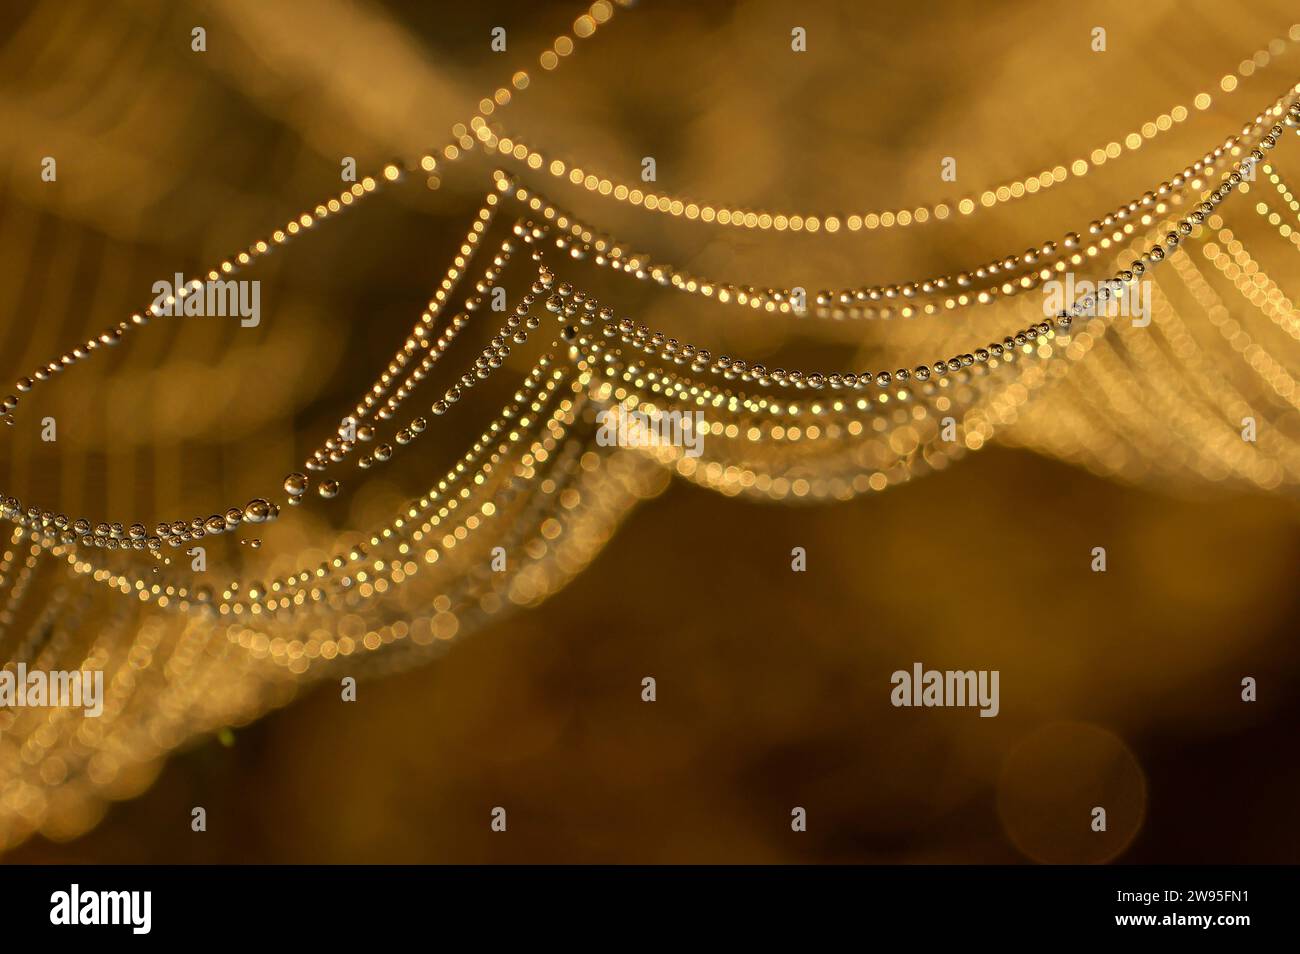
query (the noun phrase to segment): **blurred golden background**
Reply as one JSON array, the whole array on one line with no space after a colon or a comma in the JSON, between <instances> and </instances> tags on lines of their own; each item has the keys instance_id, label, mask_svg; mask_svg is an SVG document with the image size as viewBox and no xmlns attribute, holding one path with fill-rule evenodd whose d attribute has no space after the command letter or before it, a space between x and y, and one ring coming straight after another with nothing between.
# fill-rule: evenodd
<instances>
[{"instance_id":1,"label":"blurred golden background","mask_svg":"<svg viewBox=\"0 0 1300 954\"><path fill-rule=\"evenodd\" d=\"M1124 432L1104 447L1083 446L1061 430L1074 393L1059 388L949 466L930 465L847 502L778 508L649 475L596 532L591 563L543 602L461 630L429 664L361 680L356 703L341 703L336 679L301 688L268 678L221 739L205 715L136 762L125 748L88 798L0 788L10 862L1295 862L1300 855L1294 732L1299 709L1296 482L1282 451L1300 435L1293 406L1260 414L1275 470L1221 474L1152 390L1124 398ZM631 183L653 155L662 192L765 209L902 209L970 195L1083 158L1183 102L1186 119L1052 188L946 221L832 236L718 228L630 208L536 170L509 168L575 214L684 268L762 287L834 288L959 270L1074 229L1192 163L1300 80L1300 30L1285 3L1001 4L995 13L963 4L646 3L618 11L553 72L532 65L583 10L569 3L233 3L10 3L0 29L0 349L6 374L19 376L149 302L151 284L178 271L190 277L338 189L341 156L367 171L435 149L520 67L536 73L500 120L522 143ZM0 439L0 487L66 514L132 513L152 524L276 488L381 370L449 265L500 160L476 151L429 177L422 170L255 266L265 314L255 330L222 320L162 321L47 384ZM932 344L937 321L960 342L1006 333L1006 313L972 308L917 321L828 321L745 313L581 265L560 264L623 311L723 351L817 367L893 367ZM257 553L226 544L221 556L244 575L279 576L285 553L328 551L322 540L382 521L465 451L533 363L523 348L396 467L345 480L341 499L284 513ZM891 708L889 675L917 660L934 669L999 669L1002 713ZM1264 187L1226 200L1222 214L1291 297L1299 291L1297 248L1252 209ZM106 609L60 594L57 569L36 572L0 638L7 661L53 600L76 608L74 635L95 633ZM0 773L60 787L42 760L40 730L0 724ZM1300 369L1295 342L1272 328L1258 337L1285 373ZM1289 131L1275 165L1300 180L1300 150ZM1087 810L1107 804L1111 830L1088 832ZM1176 289L1169 296L1187 324L1206 321ZM1245 322L1249 304L1221 282L1229 313ZM509 832L489 831L491 807L508 807ZM43 415L60 422L57 443L39 440ZM1240 701L1244 676L1259 680L1259 702ZM791 832L791 807L807 808L808 832ZM41 181L43 156L58 157L58 181ZM808 550L808 572L790 572L794 546ZM189 830L194 805L208 810L207 832ZM1108 572L1089 571L1095 546L1107 548ZM657 679L658 701L641 702L642 677ZM794 26L807 30L807 53L789 49ZM957 158L956 182L939 179L944 157ZM207 51L191 50L193 27L206 29ZM505 53L489 46L495 26L506 28ZM1095 27L1106 29L1106 52L1090 49Z\"/></svg>"}]
</instances>

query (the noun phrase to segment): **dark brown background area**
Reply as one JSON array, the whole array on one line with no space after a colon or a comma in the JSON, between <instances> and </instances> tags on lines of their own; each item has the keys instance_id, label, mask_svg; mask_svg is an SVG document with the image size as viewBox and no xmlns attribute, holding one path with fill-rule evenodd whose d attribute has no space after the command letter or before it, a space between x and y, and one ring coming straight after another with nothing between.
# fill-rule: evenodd
<instances>
[{"instance_id":1,"label":"dark brown background area","mask_svg":"<svg viewBox=\"0 0 1300 954\"><path fill-rule=\"evenodd\" d=\"M68 845L33 838L5 860L103 862L1294 862L1300 859L1296 571L1300 550L1294 495L1112 483L1031 453L992 446L942 473L844 505L785 508L726 500L680 483L636 510L587 573L543 606L466 637L430 667L363 684L353 705L328 684L236 734L233 746L206 739L171 759L151 788ZM146 302L149 283L230 250L337 187L338 155L356 155L362 168L442 142L448 127L579 12L568 4L230 4L18 6L0 62L4 280L23 291L0 312L5 374ZM823 6L797 16L779 3L653 4L626 12L502 117L548 149L632 179L643 154L656 154L666 189L788 208L894 207L935 197L937 157L959 155L962 193L1075 158L1206 88L1294 20L1283 4L1008 5L997 14L968 4ZM488 166L469 163L434 193L417 184L269 264L264 302L277 302L257 347L290 341L284 393L261 394L262 367L227 340L179 328L166 351L146 349L50 393L63 414L116 400L76 477L59 476L59 492L96 503L148 492L162 510L278 477L391 351L448 260ZM833 245L712 231L619 210L609 221L672 259L772 286L799 281L811 262L827 280L948 268L1044 237L1175 169L1297 76L1295 51L1268 76L1170 136L1032 208L1018 203L942 232L920 229ZM136 79L120 101L62 113L36 94L57 79L24 26L62 37L80 18L81 36L58 43L68 75L106 43ZM1002 713L891 708L889 675L919 660L932 669L999 669ZM668 309L735 343L751 336L773 352L789 332L716 321L708 304L628 288L629 309ZM166 470L120 469L138 450L126 434L208 451L215 462L168 485ZM168 392L206 367L221 411L212 421L162 419ZM51 483L37 447L0 462L7 486ZM784 75L769 65L797 22L809 26L810 59ZM61 144L63 193L41 193L31 172L52 141ZM1080 52L1093 21L1107 25L1112 49L1102 65ZM486 52L489 27L509 27L510 65ZM1111 831L1080 840L1094 804L1109 805ZM211 53L197 64L188 50L189 26L206 23ZM477 421L454 423L441 453L459 448ZM70 301L56 291L74 275L95 295ZM538 179L594 218L604 207ZM507 807L509 832L489 832L489 811ZM790 832L791 807L808 809L808 833ZM1092 547L1107 547L1108 573L1089 571ZM207 808L208 832L189 831L192 806ZM790 572L791 547L807 548L808 572ZM1240 680L1258 679L1259 702L1240 702ZM640 680L657 678L658 702L640 702ZM13 253L24 242L34 263L19 276Z\"/></svg>"}]
</instances>

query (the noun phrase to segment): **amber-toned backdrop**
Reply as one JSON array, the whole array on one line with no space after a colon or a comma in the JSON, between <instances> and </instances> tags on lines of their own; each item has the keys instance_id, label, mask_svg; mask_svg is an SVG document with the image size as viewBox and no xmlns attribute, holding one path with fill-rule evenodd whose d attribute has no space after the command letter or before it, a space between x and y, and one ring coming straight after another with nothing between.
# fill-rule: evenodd
<instances>
[{"instance_id":1,"label":"amber-toned backdrop","mask_svg":"<svg viewBox=\"0 0 1300 954\"><path fill-rule=\"evenodd\" d=\"M146 793L112 808L92 832L67 844L31 839L9 861L1153 861L1296 861L1300 854L1294 736L1300 705L1296 499L1211 486L1113 482L1027 452L993 446L936 475L843 505L787 509L723 499L680 484L636 510L586 574L541 607L458 641L431 666L363 685L353 705L328 684L222 742L207 739L170 760ZM366 167L437 144L474 103L577 13L569 4L246 3L7 4L0 32L0 362L10 375L145 302L151 282L221 256L336 186L341 155ZM961 193L1070 160L1206 88L1292 25L1295 12L1274 3L820 5L647 3L625 12L510 114L520 134L632 180L649 154L674 191L750 204L827 209L893 206L944 195L938 160L957 156ZM449 172L437 191L418 182L288 251L264 273L262 329L180 325L49 390L51 414L86 422L55 449L15 433L0 448L4 484L90 507L143 499L160 514L278 479L390 352L447 262L490 166L480 159ZM956 267L1057 232L1179 168L1300 74L1294 48L1254 84L1143 150L1026 209L1014 204L964 223L840 242L718 231L607 206L557 185L548 190L675 261L765 285L827 286ZM891 708L889 675L912 665L1001 670L1001 714ZM795 334L779 321L721 322L706 303L611 283L631 310L700 327L698 337L772 354ZM402 473L350 500L340 523L401 492ZM1112 830L1096 837L1071 821L1105 803ZM468 438L481 417L451 423L441 461ZM58 188L39 181L40 156L59 155ZM809 53L791 59L788 33L806 27ZM509 832L490 833L488 811L508 807ZM208 832L189 832L191 806L207 807ZM1108 573L1089 572L1090 549L1107 547ZM790 547L807 548L808 572L790 572ZM489 50L490 28L507 27L507 53ZM1245 675L1259 680L1259 702L1239 701ZM808 833L789 830L794 805L808 809ZM639 701L643 676L658 679L658 702ZM207 29L208 53L190 52L190 29ZM1107 53L1088 49L1096 25L1107 28Z\"/></svg>"}]
</instances>

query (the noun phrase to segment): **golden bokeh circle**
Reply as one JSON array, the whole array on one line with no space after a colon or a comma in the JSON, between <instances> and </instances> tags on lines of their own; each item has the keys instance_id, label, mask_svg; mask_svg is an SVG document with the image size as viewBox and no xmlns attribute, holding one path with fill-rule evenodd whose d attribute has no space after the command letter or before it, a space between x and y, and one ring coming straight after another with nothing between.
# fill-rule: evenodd
<instances>
[{"instance_id":1,"label":"golden bokeh circle","mask_svg":"<svg viewBox=\"0 0 1300 954\"><path fill-rule=\"evenodd\" d=\"M1145 774L1129 747L1115 734L1094 724L1058 722L1044 725L1018 742L1005 758L996 794L998 813L1007 836L1025 856L1042 863L1093 864L1113 860L1129 847L1145 821L1147 794ZM1097 806L1105 809L1106 831L1093 831L1093 812Z\"/></svg>"}]
</instances>

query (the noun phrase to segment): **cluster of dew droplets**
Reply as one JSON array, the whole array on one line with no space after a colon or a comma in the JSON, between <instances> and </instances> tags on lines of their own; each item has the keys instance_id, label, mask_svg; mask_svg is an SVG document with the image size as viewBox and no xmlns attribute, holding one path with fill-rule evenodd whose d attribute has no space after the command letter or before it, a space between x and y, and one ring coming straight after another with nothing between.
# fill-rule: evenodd
<instances>
[{"instance_id":1,"label":"cluster of dew droplets","mask_svg":"<svg viewBox=\"0 0 1300 954\"><path fill-rule=\"evenodd\" d=\"M292 505L301 505L310 487L311 482L308 476L300 472L293 472L284 477L283 488L289 496L287 501ZM340 491L341 485L339 481L334 479L323 479L317 485L317 493L321 498L328 499L336 497Z\"/></svg>"},{"instance_id":2,"label":"cluster of dew droplets","mask_svg":"<svg viewBox=\"0 0 1300 954\"><path fill-rule=\"evenodd\" d=\"M177 547L198 539L234 531L245 524L256 525L274 520L279 514L279 507L264 498L254 498L242 508L231 508L221 515L158 523L151 534L143 524L134 523L127 527L120 523L93 523L85 517L70 519L64 514L45 511L33 506L25 508L17 497L7 496L0 499L0 513L9 520L37 531L57 536L61 543L113 550L147 550L156 555L164 544Z\"/></svg>"},{"instance_id":3,"label":"cluster of dew droplets","mask_svg":"<svg viewBox=\"0 0 1300 954\"><path fill-rule=\"evenodd\" d=\"M299 505L309 488L310 480L308 476L300 472L289 473L284 479L283 484L284 489L289 496L288 501L290 505Z\"/></svg>"}]
</instances>

